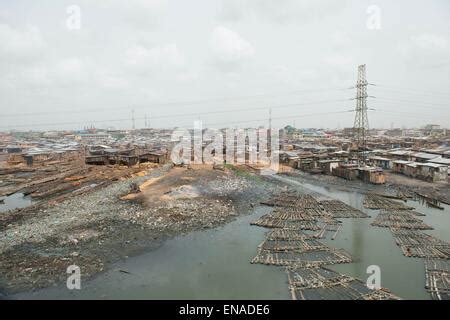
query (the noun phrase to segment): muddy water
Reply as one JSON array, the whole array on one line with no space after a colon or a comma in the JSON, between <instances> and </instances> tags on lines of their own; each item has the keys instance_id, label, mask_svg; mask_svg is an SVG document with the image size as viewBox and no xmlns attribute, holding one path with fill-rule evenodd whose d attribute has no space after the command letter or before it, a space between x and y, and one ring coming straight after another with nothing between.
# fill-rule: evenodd
<instances>
[{"instance_id":1,"label":"muddy water","mask_svg":"<svg viewBox=\"0 0 450 320\"><path fill-rule=\"evenodd\" d=\"M266 207L258 207L252 214L240 217L225 226L210 230L195 232L167 241L158 249L113 265L110 270L88 281L82 281L82 289L78 291L71 291L62 286L18 295L12 298L26 299L31 298L84 299L98 298L109 299L117 298L124 299L290 299L284 268L249 264L256 251L256 247L264 238L266 229L248 225L249 222L271 210ZM358 193L343 191L313 185L301 182L292 177L276 177L280 181L300 190L316 192L324 196L340 200L369 214L371 219L341 219L345 223L336 240L323 240L330 246L347 250L354 259L354 263L332 266L333 269L361 279L367 279L366 268L371 265L378 265L381 269L381 284L402 298L411 299L429 299L429 294L424 290L425 278L423 260L404 257L388 229L369 226L378 212L362 208L363 195ZM424 221L436 228L428 233L450 242L450 213L448 205L443 211L425 207L416 202L408 201L408 205L416 207L418 211L425 213Z\"/></svg>"},{"instance_id":2,"label":"muddy water","mask_svg":"<svg viewBox=\"0 0 450 320\"><path fill-rule=\"evenodd\" d=\"M281 177L277 178L299 189L304 189L313 191L332 198L340 200L370 215L370 219L342 219L343 227L335 240L323 240L330 246L344 249L351 254L354 262L350 264L333 265L329 268L365 280L369 276L366 272L368 266L373 265L379 266L381 271L381 285L389 289L398 296L407 299L431 299L425 288L425 272L423 259L417 258L410 258L403 256L400 248L395 244L395 240L388 229L371 226L370 224L378 213L378 210L365 209L362 204L364 195L359 193L342 191L327 187L322 187L305 183L300 183L294 177ZM417 211L427 215L419 218L436 229L424 231L450 243L450 206L445 206L445 210L439 210L427 207L415 201L408 201L407 205L415 207Z\"/></svg>"},{"instance_id":3,"label":"muddy water","mask_svg":"<svg viewBox=\"0 0 450 320\"><path fill-rule=\"evenodd\" d=\"M32 202L31 198L27 197L26 197L21 193L16 193L9 196L0 198L1 199L3 200L3 203L0 203L0 212L4 212L10 210L18 208L23 208L29 206Z\"/></svg>"},{"instance_id":4,"label":"muddy water","mask_svg":"<svg viewBox=\"0 0 450 320\"><path fill-rule=\"evenodd\" d=\"M82 282L82 289L78 291L70 291L64 287L46 289L38 292L17 295L15 298L89 299L93 298L116 299L289 299L286 274L282 268L250 264L251 258L255 255L257 247L264 238L266 229L249 225L251 221L270 211L269 207L258 207L252 214L239 217L234 221L222 227L203 231L195 232L167 241L158 249L113 265L111 269L90 281ZM130 272L124 273L119 270Z\"/></svg>"}]
</instances>

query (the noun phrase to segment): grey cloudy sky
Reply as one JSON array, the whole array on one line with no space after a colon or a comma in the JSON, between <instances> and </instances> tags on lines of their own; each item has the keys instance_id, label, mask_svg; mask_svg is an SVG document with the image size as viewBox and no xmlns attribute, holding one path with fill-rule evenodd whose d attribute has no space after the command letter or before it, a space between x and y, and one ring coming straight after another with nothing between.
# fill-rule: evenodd
<instances>
[{"instance_id":1,"label":"grey cloudy sky","mask_svg":"<svg viewBox=\"0 0 450 320\"><path fill-rule=\"evenodd\" d=\"M194 120L200 118L208 127L267 125L268 108L272 106L273 126L294 124L298 127L342 128L353 125L353 114L345 111L354 108L354 90L346 89L355 84L358 64L367 64L367 80L377 86L369 86L369 107L377 110L369 112L370 127L410 127L433 122L450 128L450 2L446 0L417 1L269 0L70 0L11 1L1 0L0 5L0 130L17 129L79 129L87 126L123 128L131 128L131 110L135 109L136 127L143 127L146 114L151 127L192 126ZM80 29L72 29L74 15L66 11L72 4L80 8Z\"/></svg>"}]
</instances>

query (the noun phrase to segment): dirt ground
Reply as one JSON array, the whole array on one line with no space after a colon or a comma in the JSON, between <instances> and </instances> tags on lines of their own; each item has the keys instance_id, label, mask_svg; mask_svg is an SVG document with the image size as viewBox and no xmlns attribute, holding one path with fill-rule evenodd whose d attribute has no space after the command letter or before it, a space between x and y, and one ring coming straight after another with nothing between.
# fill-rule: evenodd
<instances>
[{"instance_id":1,"label":"dirt ground","mask_svg":"<svg viewBox=\"0 0 450 320\"><path fill-rule=\"evenodd\" d=\"M260 200L267 196L269 188L256 176L243 170L214 170L210 167L176 168L165 166L148 170L144 175L116 181L106 186L83 194L70 196L58 201L48 201L47 203L2 213L0 223L0 290L8 294L23 291L33 290L62 283L67 279L67 267L74 264L80 267L84 278L90 277L104 270L110 263L158 246L166 239L193 230L213 227L227 222L238 214L247 212ZM123 200L126 195L135 194L128 200Z\"/></svg>"},{"instance_id":2,"label":"dirt ground","mask_svg":"<svg viewBox=\"0 0 450 320\"><path fill-rule=\"evenodd\" d=\"M438 182L433 183L421 180L408 177L404 175L386 171L386 183L391 185L395 185L425 190L428 189L439 191L448 192L450 191L450 187L448 183L444 181Z\"/></svg>"}]
</instances>

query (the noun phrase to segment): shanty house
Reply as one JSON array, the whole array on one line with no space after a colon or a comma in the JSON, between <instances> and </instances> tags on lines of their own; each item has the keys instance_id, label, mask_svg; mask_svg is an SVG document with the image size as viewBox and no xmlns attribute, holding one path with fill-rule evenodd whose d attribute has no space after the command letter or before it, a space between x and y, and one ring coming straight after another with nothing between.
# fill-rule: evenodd
<instances>
[{"instance_id":1,"label":"shanty house","mask_svg":"<svg viewBox=\"0 0 450 320\"><path fill-rule=\"evenodd\" d=\"M370 157L369 160L374 166L379 167L385 169L390 169L392 166L392 160L390 159L378 156L372 156L374 157Z\"/></svg>"},{"instance_id":2,"label":"shanty house","mask_svg":"<svg viewBox=\"0 0 450 320\"><path fill-rule=\"evenodd\" d=\"M318 160L317 163L318 168L319 168L326 174L331 175L334 168L337 168L342 161L343 160L334 159L330 159L332 160Z\"/></svg>"},{"instance_id":3,"label":"shanty house","mask_svg":"<svg viewBox=\"0 0 450 320\"><path fill-rule=\"evenodd\" d=\"M358 169L356 164L342 164L342 163L337 167L332 169L332 174L339 177L343 178L347 180L356 180L358 176Z\"/></svg>"},{"instance_id":4,"label":"shanty house","mask_svg":"<svg viewBox=\"0 0 450 320\"><path fill-rule=\"evenodd\" d=\"M283 163L287 164L292 167L297 167L298 163L299 155L298 157L297 153L289 151L284 151L280 152L280 162Z\"/></svg>"},{"instance_id":5,"label":"shanty house","mask_svg":"<svg viewBox=\"0 0 450 320\"><path fill-rule=\"evenodd\" d=\"M139 161L140 163L144 162L148 162L157 163L161 164L166 162L166 154L162 153L163 152L151 151L153 152L144 153L140 155L139 156Z\"/></svg>"},{"instance_id":6,"label":"shanty house","mask_svg":"<svg viewBox=\"0 0 450 320\"><path fill-rule=\"evenodd\" d=\"M360 167L362 168L358 168L358 170L359 178L363 181L367 183L376 184L384 184L385 182L385 176L383 170L379 168L371 167Z\"/></svg>"},{"instance_id":7,"label":"shanty house","mask_svg":"<svg viewBox=\"0 0 450 320\"><path fill-rule=\"evenodd\" d=\"M423 180L432 182L443 181L447 181L448 177L448 166L434 163L418 163L417 165L419 169L418 177Z\"/></svg>"},{"instance_id":8,"label":"shanty house","mask_svg":"<svg viewBox=\"0 0 450 320\"><path fill-rule=\"evenodd\" d=\"M412 159L417 162L421 162L423 163L428 161L439 157L439 155L428 153L423 152L420 152L412 154Z\"/></svg>"},{"instance_id":9,"label":"shanty house","mask_svg":"<svg viewBox=\"0 0 450 320\"><path fill-rule=\"evenodd\" d=\"M447 158L439 157L432 160L428 161L428 163L433 163L437 164L446 165L448 169L448 173L450 174L450 158Z\"/></svg>"},{"instance_id":10,"label":"shanty house","mask_svg":"<svg viewBox=\"0 0 450 320\"><path fill-rule=\"evenodd\" d=\"M407 164L411 163L411 161L399 160L394 160L396 161L392 161L392 170L397 173L403 173L405 172L405 168Z\"/></svg>"},{"instance_id":11,"label":"shanty house","mask_svg":"<svg viewBox=\"0 0 450 320\"><path fill-rule=\"evenodd\" d=\"M396 151L392 151L388 152L388 156L392 158L393 159L398 160L411 161L411 156L413 153L412 151L408 150L394 150Z\"/></svg>"},{"instance_id":12,"label":"shanty house","mask_svg":"<svg viewBox=\"0 0 450 320\"><path fill-rule=\"evenodd\" d=\"M407 176L415 178L418 174L418 170L419 170L417 166L418 163L414 162L409 162L411 163L406 164L404 170L404 174Z\"/></svg>"}]
</instances>

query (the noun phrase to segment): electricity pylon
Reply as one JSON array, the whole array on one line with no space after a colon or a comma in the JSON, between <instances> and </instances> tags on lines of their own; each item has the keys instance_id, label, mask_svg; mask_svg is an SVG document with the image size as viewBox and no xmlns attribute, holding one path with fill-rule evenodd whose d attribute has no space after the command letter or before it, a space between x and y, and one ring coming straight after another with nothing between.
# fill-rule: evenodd
<instances>
[{"instance_id":1,"label":"electricity pylon","mask_svg":"<svg viewBox=\"0 0 450 320\"><path fill-rule=\"evenodd\" d=\"M366 65L358 65L358 79L356 85L357 92L356 95L356 104L354 124L353 133L357 149L357 154L358 162L362 165L366 163L367 137L369 129L369 125L367 111L367 89L368 83L366 79Z\"/></svg>"}]
</instances>

